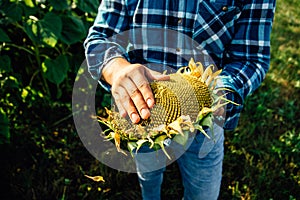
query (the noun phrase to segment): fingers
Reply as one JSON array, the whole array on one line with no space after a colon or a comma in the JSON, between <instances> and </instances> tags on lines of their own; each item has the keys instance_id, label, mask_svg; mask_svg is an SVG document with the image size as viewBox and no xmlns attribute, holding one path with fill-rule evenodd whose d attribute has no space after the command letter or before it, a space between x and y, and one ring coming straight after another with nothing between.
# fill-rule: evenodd
<instances>
[{"instance_id":1,"label":"fingers","mask_svg":"<svg viewBox=\"0 0 300 200\"><path fill-rule=\"evenodd\" d=\"M135 106L126 90L124 88L120 87L121 88L113 88L112 91L113 96L120 115L123 117L125 117L128 115L133 123L137 123L140 121L140 117L136 110Z\"/></svg>"},{"instance_id":2,"label":"fingers","mask_svg":"<svg viewBox=\"0 0 300 200\"><path fill-rule=\"evenodd\" d=\"M129 89L131 88L132 89L133 87L136 92L135 94L131 94L132 99L137 107L138 108L142 109L143 107L138 107L139 101L142 101L143 106L145 103L147 108L151 108L154 106L155 100L154 102L154 97L151 89L147 78L144 74L145 73L138 73L138 72L132 75L131 80L134 84L134 86L132 85Z\"/></svg>"},{"instance_id":3,"label":"fingers","mask_svg":"<svg viewBox=\"0 0 300 200\"><path fill-rule=\"evenodd\" d=\"M154 98L150 87L147 79L140 73L134 72L129 75L123 74L125 75L119 77L118 81L112 85L112 93L114 98L120 114L124 117L128 115L133 123L138 123L141 119L146 119L150 117L150 112L149 108L151 108L154 104Z\"/></svg>"},{"instance_id":4,"label":"fingers","mask_svg":"<svg viewBox=\"0 0 300 200\"><path fill-rule=\"evenodd\" d=\"M150 70L143 66L138 64L135 64L128 68L120 72L112 85L112 93L113 95L120 114L124 117L128 115L133 123L138 123L142 119L148 119L150 116L150 111L149 109L153 107L155 103L154 96L150 86L148 80L169 80L169 76L165 75L153 75Z\"/></svg>"},{"instance_id":5,"label":"fingers","mask_svg":"<svg viewBox=\"0 0 300 200\"><path fill-rule=\"evenodd\" d=\"M126 95L114 94L115 103L121 116L124 117L128 115L133 123L138 123L141 119L146 119L150 117L150 112L146 104L143 99L142 95L137 91L132 94L130 97L127 93Z\"/></svg>"},{"instance_id":6,"label":"fingers","mask_svg":"<svg viewBox=\"0 0 300 200\"><path fill-rule=\"evenodd\" d=\"M147 69L145 73L146 77L150 80L155 80L166 81L170 79L170 76L163 74L160 73L152 70Z\"/></svg>"},{"instance_id":7,"label":"fingers","mask_svg":"<svg viewBox=\"0 0 300 200\"><path fill-rule=\"evenodd\" d=\"M137 88L136 92L135 92L130 96L133 103L134 103L135 107L139 113L139 115L143 118L141 119L146 119L150 117L150 111L143 97L143 96L139 90Z\"/></svg>"},{"instance_id":8,"label":"fingers","mask_svg":"<svg viewBox=\"0 0 300 200\"><path fill-rule=\"evenodd\" d=\"M148 83L146 84L145 84L139 87L139 90L142 96L148 107L149 108L153 108L153 107L155 103L154 96L150 87L149 83Z\"/></svg>"},{"instance_id":9,"label":"fingers","mask_svg":"<svg viewBox=\"0 0 300 200\"><path fill-rule=\"evenodd\" d=\"M142 119L146 119L150 117L150 113L149 108L151 108L154 104L154 98L152 92L152 91L147 80L145 77L138 73L133 76L123 81L123 86L127 92L127 93L130 98L129 100L125 100L127 101L131 100L137 111L142 118ZM127 113L130 114L130 112Z\"/></svg>"}]
</instances>

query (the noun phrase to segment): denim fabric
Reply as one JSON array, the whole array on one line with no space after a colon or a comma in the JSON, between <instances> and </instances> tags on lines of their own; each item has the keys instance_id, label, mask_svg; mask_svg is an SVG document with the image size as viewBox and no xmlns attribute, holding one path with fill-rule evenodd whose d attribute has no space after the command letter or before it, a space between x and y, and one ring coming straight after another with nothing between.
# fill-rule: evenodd
<instances>
[{"instance_id":1,"label":"denim fabric","mask_svg":"<svg viewBox=\"0 0 300 200\"><path fill-rule=\"evenodd\" d=\"M182 148L177 144L173 144L173 149L176 155L177 146L179 148L180 156L177 160L181 174L184 190L184 200L212 200L217 199L219 194L222 175L222 165L224 154L224 129L215 124L213 133L208 130L208 135L210 135L211 139L206 138L203 134L197 133L183 154L181 152ZM151 168L158 162L163 162L163 158L160 157L159 160L153 156L150 159L145 156L140 157L138 153L136 156L136 161L138 172L138 177L142 192L142 196L144 200L159 200L161 195L161 186L166 165L161 165L161 168L157 168L153 171L144 171L147 165Z\"/></svg>"}]
</instances>

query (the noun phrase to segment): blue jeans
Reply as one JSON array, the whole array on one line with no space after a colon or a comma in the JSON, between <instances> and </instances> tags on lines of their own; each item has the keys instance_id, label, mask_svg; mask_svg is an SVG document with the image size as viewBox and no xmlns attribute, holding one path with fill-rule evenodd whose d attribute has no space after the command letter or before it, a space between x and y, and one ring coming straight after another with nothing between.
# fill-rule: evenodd
<instances>
[{"instance_id":1,"label":"blue jeans","mask_svg":"<svg viewBox=\"0 0 300 200\"><path fill-rule=\"evenodd\" d=\"M222 165L224 154L224 133L223 129L217 125L214 125L213 135L209 130L208 133L212 139L208 139L201 133L197 133L194 138L190 141L189 146L180 156L177 160L181 174L184 188L184 200L213 200L217 199L219 194L222 175ZM154 156L146 157L139 156L139 152L136 156L137 172L142 192L142 196L144 200L159 200L161 196L161 186L166 165L162 165L163 159L167 162L167 158L161 156L158 158ZM174 144L173 148L176 155L176 149L179 144ZM146 171L147 166L155 170Z\"/></svg>"}]
</instances>

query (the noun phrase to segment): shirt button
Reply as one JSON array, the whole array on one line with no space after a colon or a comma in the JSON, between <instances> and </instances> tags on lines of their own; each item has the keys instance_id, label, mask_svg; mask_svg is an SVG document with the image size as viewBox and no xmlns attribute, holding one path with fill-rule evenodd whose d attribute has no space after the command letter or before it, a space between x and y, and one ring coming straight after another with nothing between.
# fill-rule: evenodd
<instances>
[{"instance_id":1,"label":"shirt button","mask_svg":"<svg viewBox=\"0 0 300 200\"><path fill-rule=\"evenodd\" d=\"M223 6L222 9L222 11L226 12L227 10L228 12L228 7L227 6Z\"/></svg>"},{"instance_id":2,"label":"shirt button","mask_svg":"<svg viewBox=\"0 0 300 200\"><path fill-rule=\"evenodd\" d=\"M181 24L183 20L181 19L183 18L179 18L178 20L178 24Z\"/></svg>"}]
</instances>

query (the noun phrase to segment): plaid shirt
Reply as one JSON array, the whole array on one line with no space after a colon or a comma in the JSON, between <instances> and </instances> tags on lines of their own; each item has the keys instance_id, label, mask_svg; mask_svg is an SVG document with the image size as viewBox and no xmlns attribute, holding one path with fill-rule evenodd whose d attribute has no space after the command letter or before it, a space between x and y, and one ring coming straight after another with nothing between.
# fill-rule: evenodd
<instances>
[{"instance_id":1,"label":"plaid shirt","mask_svg":"<svg viewBox=\"0 0 300 200\"><path fill-rule=\"evenodd\" d=\"M217 67L222 69L222 86L235 92L227 94L228 99L241 104L241 106L227 105L224 129L234 129L237 124L244 100L249 95L261 84L269 67L270 57L270 37L275 8L275 0L196 0L192 1L172 0L102 0L98 14L85 42L86 56L90 73L105 89L110 90L109 86L101 78L101 72L104 65L112 59L118 57L124 57L132 63L140 63L159 71L165 71L167 65L175 70L186 65L190 57L194 57L196 61L211 62L204 55L209 55Z\"/></svg>"}]
</instances>

